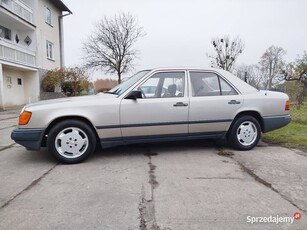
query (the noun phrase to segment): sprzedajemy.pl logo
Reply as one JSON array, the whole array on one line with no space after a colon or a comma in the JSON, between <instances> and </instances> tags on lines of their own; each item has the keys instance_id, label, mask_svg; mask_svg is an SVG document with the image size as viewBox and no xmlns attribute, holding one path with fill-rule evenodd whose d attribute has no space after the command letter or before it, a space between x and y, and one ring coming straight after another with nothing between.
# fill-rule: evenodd
<instances>
[{"instance_id":1,"label":"sprzedajemy.pl logo","mask_svg":"<svg viewBox=\"0 0 307 230\"><path fill-rule=\"evenodd\" d=\"M281 216L278 215L274 216L261 216L263 217L257 216L247 216L247 223L253 224L256 223L273 223L277 224L282 223L289 223L293 224L294 220L298 220L301 218L301 214L299 212L295 212L297 213L294 213L293 217Z\"/></svg>"}]
</instances>

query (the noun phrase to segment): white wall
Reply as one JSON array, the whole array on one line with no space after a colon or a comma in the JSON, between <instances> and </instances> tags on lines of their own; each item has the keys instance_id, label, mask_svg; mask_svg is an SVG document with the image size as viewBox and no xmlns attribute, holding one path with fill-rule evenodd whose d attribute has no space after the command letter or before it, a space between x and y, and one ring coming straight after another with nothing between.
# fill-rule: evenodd
<instances>
[{"instance_id":1,"label":"white wall","mask_svg":"<svg viewBox=\"0 0 307 230\"><path fill-rule=\"evenodd\" d=\"M40 72L51 69L58 68L60 67L60 47L59 16L63 13L53 5L51 0L26 0L23 2L33 8L34 14L34 22L36 29L25 27L25 29L21 29L19 25L12 25L8 27L3 20L0 23L12 30L11 44L16 44L15 37L18 33L19 40L18 47L22 46L28 51L32 51L36 52L36 60L37 72L32 67L32 70L25 66L20 65L16 67L14 63L11 67L9 63L0 62L0 108L24 104L37 101L39 100L40 86L39 80ZM48 60L47 55L46 44L47 40L53 43L53 60ZM52 11L52 21L51 26L45 22L45 9L47 7ZM28 47L24 42L24 40L27 35L32 39L32 44ZM18 85L17 80L18 78L22 79L22 85ZM11 77L11 84L7 82L7 77ZM9 25L10 20L6 21Z\"/></svg>"},{"instance_id":2,"label":"white wall","mask_svg":"<svg viewBox=\"0 0 307 230\"><path fill-rule=\"evenodd\" d=\"M24 84L24 95L26 103L32 103L38 101L39 99L40 90L39 75L38 71L36 72L32 72L24 72L25 79Z\"/></svg>"},{"instance_id":3,"label":"white wall","mask_svg":"<svg viewBox=\"0 0 307 230\"><path fill-rule=\"evenodd\" d=\"M52 69L60 67L60 49L59 26L59 17L61 13L50 1L46 0L35 1L35 23L37 27L36 29L37 43L37 64L39 68L44 69ZM53 50L53 54L54 60L47 59L46 41L54 43ZM45 8L48 7L52 13L52 26L51 26L45 22Z\"/></svg>"},{"instance_id":4,"label":"white wall","mask_svg":"<svg viewBox=\"0 0 307 230\"><path fill-rule=\"evenodd\" d=\"M24 98L24 86L23 88L24 81L23 72L5 68L4 66L3 71L3 81L4 101L4 105L5 107L17 105L21 105L25 103ZM18 77L22 79L22 85L17 85L17 81ZM9 77L11 79L11 83L7 81Z\"/></svg>"},{"instance_id":5,"label":"white wall","mask_svg":"<svg viewBox=\"0 0 307 230\"><path fill-rule=\"evenodd\" d=\"M35 52L36 50L36 37L34 31L26 30L12 30L11 35L12 33L12 38L11 42L12 42L17 45L21 46L22 48L29 49L31 51ZM24 41L24 40L28 35L32 41L32 43L28 46ZM17 43L15 38L17 33L19 39L19 43Z\"/></svg>"},{"instance_id":6,"label":"white wall","mask_svg":"<svg viewBox=\"0 0 307 230\"><path fill-rule=\"evenodd\" d=\"M4 107L27 104L28 103L38 101L39 97L39 80L37 71L23 71L15 69L12 69L4 67L3 70L3 82L4 104L3 102ZM22 85L18 85L18 78L22 79ZM7 79L9 76L11 79L11 84Z\"/></svg>"},{"instance_id":7,"label":"white wall","mask_svg":"<svg viewBox=\"0 0 307 230\"><path fill-rule=\"evenodd\" d=\"M4 97L3 90L3 76L2 65L0 62L0 109L3 108L3 95Z\"/></svg>"}]
</instances>

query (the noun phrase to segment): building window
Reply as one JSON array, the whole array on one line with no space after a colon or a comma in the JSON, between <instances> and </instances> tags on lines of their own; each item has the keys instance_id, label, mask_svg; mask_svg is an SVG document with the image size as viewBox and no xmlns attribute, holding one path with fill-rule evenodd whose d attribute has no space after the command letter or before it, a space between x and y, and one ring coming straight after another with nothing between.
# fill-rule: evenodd
<instances>
[{"instance_id":1,"label":"building window","mask_svg":"<svg viewBox=\"0 0 307 230\"><path fill-rule=\"evenodd\" d=\"M10 40L11 40L11 30L4 27L0 25L0 37L3 38Z\"/></svg>"},{"instance_id":2,"label":"building window","mask_svg":"<svg viewBox=\"0 0 307 230\"><path fill-rule=\"evenodd\" d=\"M46 43L47 57L49 59L54 60L53 53L53 45L54 47L53 43L52 43L48 41Z\"/></svg>"},{"instance_id":3,"label":"building window","mask_svg":"<svg viewBox=\"0 0 307 230\"><path fill-rule=\"evenodd\" d=\"M45 22L50 25L52 25L52 17L51 10L50 9L46 7L45 10Z\"/></svg>"},{"instance_id":4,"label":"building window","mask_svg":"<svg viewBox=\"0 0 307 230\"><path fill-rule=\"evenodd\" d=\"M17 80L18 85L22 85L22 80L23 79L19 78Z\"/></svg>"}]
</instances>

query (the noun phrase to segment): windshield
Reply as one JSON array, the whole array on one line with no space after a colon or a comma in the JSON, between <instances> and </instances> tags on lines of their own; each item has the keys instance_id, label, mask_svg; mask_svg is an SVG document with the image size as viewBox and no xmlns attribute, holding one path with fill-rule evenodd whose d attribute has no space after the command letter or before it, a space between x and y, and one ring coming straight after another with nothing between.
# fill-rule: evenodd
<instances>
[{"instance_id":1,"label":"windshield","mask_svg":"<svg viewBox=\"0 0 307 230\"><path fill-rule=\"evenodd\" d=\"M144 70L137 73L131 77L127 80L125 81L113 88L109 91L106 93L111 93L113 94L120 95L122 94L129 88L144 76L149 72L151 71L149 70Z\"/></svg>"}]
</instances>

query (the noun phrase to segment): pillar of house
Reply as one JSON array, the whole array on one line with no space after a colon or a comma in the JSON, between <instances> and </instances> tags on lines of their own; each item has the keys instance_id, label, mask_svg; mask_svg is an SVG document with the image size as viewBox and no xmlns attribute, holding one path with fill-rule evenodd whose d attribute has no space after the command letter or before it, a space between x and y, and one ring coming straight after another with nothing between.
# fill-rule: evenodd
<instances>
[{"instance_id":1,"label":"pillar of house","mask_svg":"<svg viewBox=\"0 0 307 230\"><path fill-rule=\"evenodd\" d=\"M0 62L0 109L4 109L4 94L3 83L4 79L3 74L2 64Z\"/></svg>"}]
</instances>

